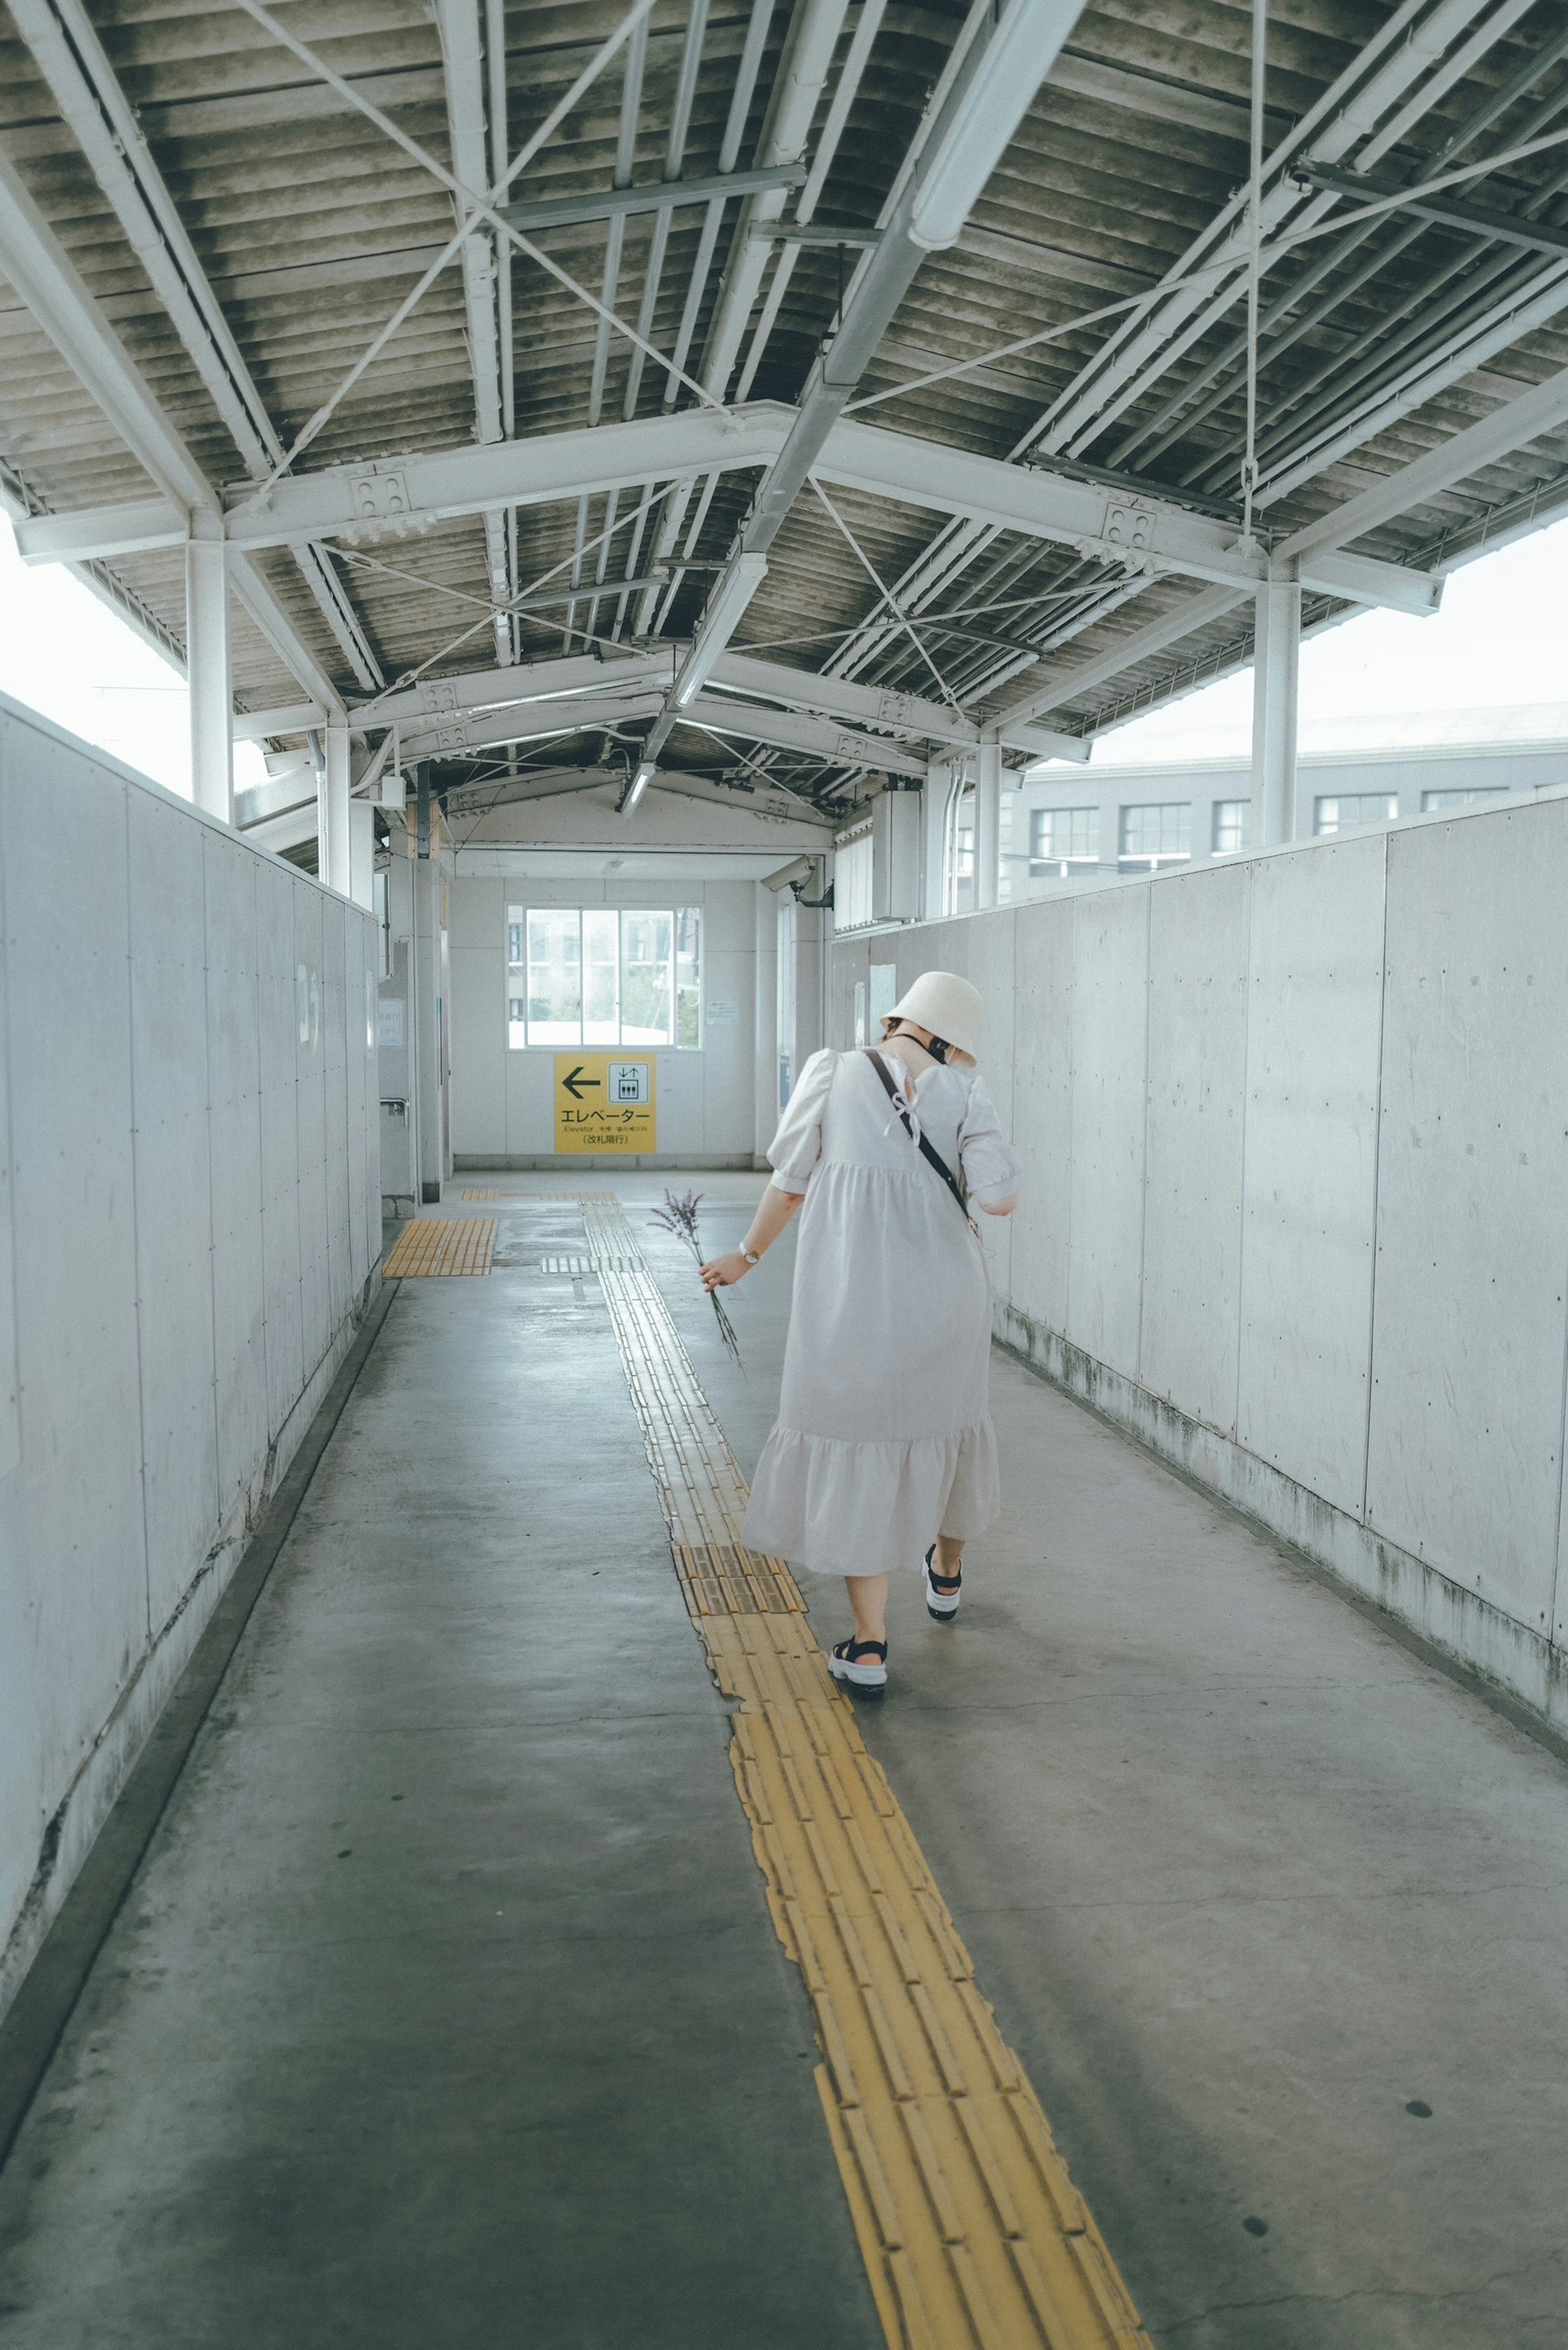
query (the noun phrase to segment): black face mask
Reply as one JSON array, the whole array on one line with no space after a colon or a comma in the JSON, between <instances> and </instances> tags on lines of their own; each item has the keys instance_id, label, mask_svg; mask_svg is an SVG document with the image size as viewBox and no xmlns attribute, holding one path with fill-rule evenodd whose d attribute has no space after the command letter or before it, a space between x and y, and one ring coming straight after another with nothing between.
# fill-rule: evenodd
<instances>
[{"instance_id":1,"label":"black face mask","mask_svg":"<svg viewBox=\"0 0 1568 2350\"><path fill-rule=\"evenodd\" d=\"M924 1048L937 1063L946 1065L950 1052L952 1048L947 1040L932 1035ZM906 1024L900 1021L893 1024L885 1031L885 1038L890 1038L903 1029Z\"/></svg>"}]
</instances>

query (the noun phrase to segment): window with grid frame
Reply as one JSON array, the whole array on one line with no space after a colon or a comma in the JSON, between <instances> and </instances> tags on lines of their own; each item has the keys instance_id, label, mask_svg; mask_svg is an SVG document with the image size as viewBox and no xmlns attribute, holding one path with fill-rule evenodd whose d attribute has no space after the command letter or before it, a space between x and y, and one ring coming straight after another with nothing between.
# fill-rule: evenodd
<instances>
[{"instance_id":1,"label":"window with grid frame","mask_svg":"<svg viewBox=\"0 0 1568 2350\"><path fill-rule=\"evenodd\" d=\"M1030 819L1030 865L1054 865L1063 868L1074 863L1098 863L1099 811L1096 806L1033 809Z\"/></svg>"},{"instance_id":2,"label":"window with grid frame","mask_svg":"<svg viewBox=\"0 0 1568 2350\"><path fill-rule=\"evenodd\" d=\"M1136 858L1150 863L1190 858L1191 849L1191 803L1124 804L1119 812L1119 855L1124 858Z\"/></svg>"},{"instance_id":3,"label":"window with grid frame","mask_svg":"<svg viewBox=\"0 0 1568 2350\"><path fill-rule=\"evenodd\" d=\"M1250 845L1251 799L1236 799L1212 802L1211 836L1211 850L1216 856L1233 854L1246 850Z\"/></svg>"},{"instance_id":4,"label":"window with grid frame","mask_svg":"<svg viewBox=\"0 0 1568 2350\"><path fill-rule=\"evenodd\" d=\"M507 908L507 1045L512 1050L640 1046L696 1050L701 1046L701 910L695 909L514 907Z\"/></svg>"},{"instance_id":5,"label":"window with grid frame","mask_svg":"<svg viewBox=\"0 0 1568 2350\"><path fill-rule=\"evenodd\" d=\"M1314 837L1329 837L1347 829L1393 819L1397 814L1397 795L1387 793L1318 796L1314 803Z\"/></svg>"}]
</instances>

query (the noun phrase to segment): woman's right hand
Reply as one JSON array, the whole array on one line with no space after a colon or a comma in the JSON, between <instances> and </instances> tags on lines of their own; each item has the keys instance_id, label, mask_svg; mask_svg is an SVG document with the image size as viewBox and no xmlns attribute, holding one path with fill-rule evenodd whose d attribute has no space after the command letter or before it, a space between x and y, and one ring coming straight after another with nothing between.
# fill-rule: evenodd
<instances>
[{"instance_id":1,"label":"woman's right hand","mask_svg":"<svg viewBox=\"0 0 1568 2350\"><path fill-rule=\"evenodd\" d=\"M740 1281L753 1267L741 1251L735 1250L725 1253L701 1266L700 1276L705 1289L710 1292L721 1286L732 1285Z\"/></svg>"}]
</instances>

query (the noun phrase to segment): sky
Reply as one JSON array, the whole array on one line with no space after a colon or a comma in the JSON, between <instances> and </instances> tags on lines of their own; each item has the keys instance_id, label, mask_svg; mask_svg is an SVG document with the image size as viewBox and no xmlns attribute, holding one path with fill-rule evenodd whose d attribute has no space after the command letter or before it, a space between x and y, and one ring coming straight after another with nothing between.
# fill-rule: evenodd
<instances>
[{"instance_id":1,"label":"sky","mask_svg":"<svg viewBox=\"0 0 1568 2350\"><path fill-rule=\"evenodd\" d=\"M0 515L0 691L185 797L191 796L187 691L181 673L61 566L25 567L17 554L11 523ZM265 771L254 745L238 745L235 755L235 782L243 787L260 781Z\"/></svg>"},{"instance_id":2,"label":"sky","mask_svg":"<svg viewBox=\"0 0 1568 2350\"><path fill-rule=\"evenodd\" d=\"M1428 619L1370 611L1306 641L1301 654L1301 740L1303 750L1353 749L1415 740L1478 738L1515 726L1528 732L1568 733L1568 520L1459 568L1448 582L1440 612ZM9 524L0 515L0 690L185 796L190 789L185 688L177 671L61 567L23 567ZM1178 760L1250 754L1251 677L1244 671L1101 737L1093 764ZM254 784L263 772L254 746L236 747L236 783ZM1540 705L1565 705L1555 716Z\"/></svg>"}]
</instances>

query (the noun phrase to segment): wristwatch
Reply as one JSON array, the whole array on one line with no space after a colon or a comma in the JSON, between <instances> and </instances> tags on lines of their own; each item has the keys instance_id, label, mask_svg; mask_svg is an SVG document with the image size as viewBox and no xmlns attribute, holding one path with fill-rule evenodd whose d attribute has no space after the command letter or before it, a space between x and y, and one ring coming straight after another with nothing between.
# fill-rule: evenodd
<instances>
[{"instance_id":1,"label":"wristwatch","mask_svg":"<svg viewBox=\"0 0 1568 2350\"><path fill-rule=\"evenodd\" d=\"M748 1265L753 1266L760 1263L760 1253L753 1252L742 1246L739 1252Z\"/></svg>"}]
</instances>

